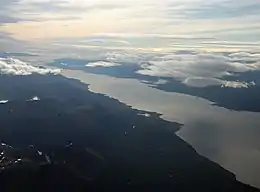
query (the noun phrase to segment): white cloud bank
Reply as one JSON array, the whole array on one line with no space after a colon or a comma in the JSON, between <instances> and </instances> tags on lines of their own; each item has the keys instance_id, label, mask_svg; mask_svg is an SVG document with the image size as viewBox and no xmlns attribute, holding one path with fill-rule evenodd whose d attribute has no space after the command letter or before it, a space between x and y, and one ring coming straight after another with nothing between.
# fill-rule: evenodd
<instances>
[{"instance_id":1,"label":"white cloud bank","mask_svg":"<svg viewBox=\"0 0 260 192\"><path fill-rule=\"evenodd\" d=\"M217 85L221 86L222 88L226 87L235 88L247 88L257 85L253 81L249 83L247 82L241 81L243 82L237 81L229 81L213 78L193 77L195 78L187 78L182 82L185 84L189 86L196 87L216 86Z\"/></svg>"},{"instance_id":2,"label":"white cloud bank","mask_svg":"<svg viewBox=\"0 0 260 192\"><path fill-rule=\"evenodd\" d=\"M40 98L36 96L34 96L34 97L28 100L29 101L40 101Z\"/></svg>"},{"instance_id":3,"label":"white cloud bank","mask_svg":"<svg viewBox=\"0 0 260 192\"><path fill-rule=\"evenodd\" d=\"M225 87L240 88L248 88L252 86L255 86L256 85L254 81L253 81L249 83L242 81L244 82L232 81L224 81L222 85L221 86L221 87Z\"/></svg>"},{"instance_id":4,"label":"white cloud bank","mask_svg":"<svg viewBox=\"0 0 260 192\"><path fill-rule=\"evenodd\" d=\"M87 64L86 63L86 67L110 67L119 66L120 64L112 62L99 61L97 62L91 62Z\"/></svg>"},{"instance_id":5,"label":"white cloud bank","mask_svg":"<svg viewBox=\"0 0 260 192\"><path fill-rule=\"evenodd\" d=\"M0 100L0 104L5 104L9 102L8 100Z\"/></svg>"},{"instance_id":6,"label":"white cloud bank","mask_svg":"<svg viewBox=\"0 0 260 192\"><path fill-rule=\"evenodd\" d=\"M208 53L186 54L171 53L162 55L155 57L151 60L146 63L141 65L142 69L136 72L143 75L163 77L172 77L177 79L187 85L197 87L202 87L215 85L219 85L224 87L243 88L247 88L256 84L254 82L248 83L249 82L228 81L220 79L226 76L230 76L236 73L241 73L245 72L250 71L260 70L260 54L242 53L238 52L227 55L218 53Z\"/></svg>"},{"instance_id":7,"label":"white cloud bank","mask_svg":"<svg viewBox=\"0 0 260 192\"><path fill-rule=\"evenodd\" d=\"M223 81L219 79L212 78L196 77L189 77L191 78L187 78L182 82L185 84L189 86L198 87L203 87L217 85L222 85L223 83Z\"/></svg>"},{"instance_id":8,"label":"white cloud bank","mask_svg":"<svg viewBox=\"0 0 260 192\"><path fill-rule=\"evenodd\" d=\"M11 58L0 58L0 74L9 75L25 75L38 74L43 75L52 74L56 75L60 73L60 69L54 69L42 68L30 65L24 62L17 59Z\"/></svg>"},{"instance_id":9,"label":"white cloud bank","mask_svg":"<svg viewBox=\"0 0 260 192\"><path fill-rule=\"evenodd\" d=\"M168 54L161 56L155 57L149 63L142 65L142 69L137 72L144 75L156 76L169 77L176 77L180 79L190 77L208 77L217 78L225 76L235 72L243 72L260 69L260 59L259 62L250 64L239 62L232 62L233 58L219 54L208 53L188 54L179 54L171 53L173 54Z\"/></svg>"}]
</instances>

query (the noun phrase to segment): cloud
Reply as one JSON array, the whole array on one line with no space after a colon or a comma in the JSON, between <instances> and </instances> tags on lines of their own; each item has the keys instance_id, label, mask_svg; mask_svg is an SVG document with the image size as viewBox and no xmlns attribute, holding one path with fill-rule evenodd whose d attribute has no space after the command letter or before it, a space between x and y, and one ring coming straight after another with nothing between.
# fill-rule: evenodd
<instances>
[{"instance_id":1,"label":"cloud","mask_svg":"<svg viewBox=\"0 0 260 192\"><path fill-rule=\"evenodd\" d=\"M154 58L146 64L142 65L142 69L137 72L144 75L156 76L167 77L173 77L183 79L189 77L217 77L222 76L221 73L227 70L235 67L230 65L225 62L225 57L221 55L212 54L206 53L202 53L193 55L181 54L169 53L168 55L159 56ZM232 69L233 72L236 69Z\"/></svg>"},{"instance_id":2,"label":"cloud","mask_svg":"<svg viewBox=\"0 0 260 192\"><path fill-rule=\"evenodd\" d=\"M4 33L3 32L2 34L0 30L0 49L1 54L0 55L0 59L1 57L5 57L8 55L3 55L3 53L17 52L22 52L26 49L27 45L27 43L26 42L17 40L13 38L8 34Z\"/></svg>"},{"instance_id":3,"label":"cloud","mask_svg":"<svg viewBox=\"0 0 260 192\"><path fill-rule=\"evenodd\" d=\"M188 77L190 78L186 78L183 82L185 84L189 86L198 87L203 87L217 85L222 85L223 83L223 81L219 79L213 78L197 77Z\"/></svg>"},{"instance_id":4,"label":"cloud","mask_svg":"<svg viewBox=\"0 0 260 192\"><path fill-rule=\"evenodd\" d=\"M222 85L221 86L221 87L225 87L238 88L248 88L252 86L255 86L255 82L251 82L249 83L245 82L233 81L223 81Z\"/></svg>"},{"instance_id":5,"label":"cloud","mask_svg":"<svg viewBox=\"0 0 260 192\"><path fill-rule=\"evenodd\" d=\"M213 0L209 1L203 0L163 0L159 1L141 0L126 1L112 0L87 1L83 0L10 0L11 4L6 0L1 0L0 4L5 7L0 12L8 22L20 21L17 23L10 23L1 30L12 33L17 38L27 40L43 39L65 37L85 37L102 33L105 35L113 34L126 38L132 36L142 37L138 40L133 40L137 44L141 44L145 46L149 46L153 43L151 39L155 41L163 47L171 45L175 45L175 41L182 41L179 46L190 46L199 45L202 40L209 40L230 41L235 38L240 42L247 40L252 42L252 36L247 35L244 39L239 38L240 31L245 31L255 32L254 38L259 40L259 31L260 27L259 22L260 8L258 0L250 0L246 1L240 0ZM228 34L232 30L235 34ZM47 29L49 33L43 33ZM171 42L166 40L171 38ZM163 43L160 43L163 38Z\"/></svg>"},{"instance_id":6,"label":"cloud","mask_svg":"<svg viewBox=\"0 0 260 192\"><path fill-rule=\"evenodd\" d=\"M40 101L40 98L36 96L33 97L27 101Z\"/></svg>"},{"instance_id":7,"label":"cloud","mask_svg":"<svg viewBox=\"0 0 260 192\"><path fill-rule=\"evenodd\" d=\"M99 1L101 2L89 1L75 0L71 1L65 0L12 0L9 2L5 0L0 0L0 4L4 6L5 10L0 10L0 14L6 14L3 16L13 18L11 17L15 15L20 17L18 21L29 21L27 20L39 22L43 21L56 20L81 20L82 16L90 12L96 12L109 10L110 11L121 8L126 6L117 2L109 1ZM1 16L0 19L1 21Z\"/></svg>"},{"instance_id":8,"label":"cloud","mask_svg":"<svg viewBox=\"0 0 260 192\"><path fill-rule=\"evenodd\" d=\"M10 6L15 3L21 1L19 0L0 0L1 8L5 8Z\"/></svg>"},{"instance_id":9,"label":"cloud","mask_svg":"<svg viewBox=\"0 0 260 192\"><path fill-rule=\"evenodd\" d=\"M218 4L214 1L203 1L196 6L196 5L191 6L187 8L185 13L189 18L196 19L210 19L212 18L217 19L221 19L239 17L255 15L259 15L260 8L259 1L255 0L249 0L245 2L244 1L234 0L228 0L220 2Z\"/></svg>"},{"instance_id":10,"label":"cloud","mask_svg":"<svg viewBox=\"0 0 260 192\"><path fill-rule=\"evenodd\" d=\"M118 51L108 51L110 52L106 52L105 55L106 60L111 62L122 63L126 64L127 63L134 63L138 64L145 60L145 57L148 55L144 55L140 53L136 52Z\"/></svg>"},{"instance_id":11,"label":"cloud","mask_svg":"<svg viewBox=\"0 0 260 192\"><path fill-rule=\"evenodd\" d=\"M43 0L41 1L30 2L23 0L22 2L23 4L28 6L28 9L41 11L55 13L59 12L70 13L86 12L96 10L108 10L125 7L125 6L119 4L113 3L113 1L108 2L104 1L102 3L98 2L87 2L77 0L69 1L60 0L52 1L53 2Z\"/></svg>"},{"instance_id":12,"label":"cloud","mask_svg":"<svg viewBox=\"0 0 260 192\"><path fill-rule=\"evenodd\" d=\"M248 84L245 82L231 82L223 80L224 77L239 73L250 71L260 70L260 54L245 53L239 53L224 54L220 53L208 53L186 54L171 53L155 57L147 63L141 65L141 69L136 72L143 75L162 77L171 77L177 79L186 84L190 86L194 86L201 87L213 85L223 85L226 87L246 87L254 85L252 84Z\"/></svg>"},{"instance_id":13,"label":"cloud","mask_svg":"<svg viewBox=\"0 0 260 192\"><path fill-rule=\"evenodd\" d=\"M97 62L91 62L87 64L86 63L86 67L112 67L120 65L121 64L111 62L99 61Z\"/></svg>"},{"instance_id":14,"label":"cloud","mask_svg":"<svg viewBox=\"0 0 260 192\"><path fill-rule=\"evenodd\" d=\"M128 41L122 40L105 39L103 39L105 38L96 38L92 39L84 40L86 41L82 43L85 43L93 45L101 45L103 46L107 44L120 45L128 45L130 44Z\"/></svg>"},{"instance_id":15,"label":"cloud","mask_svg":"<svg viewBox=\"0 0 260 192\"><path fill-rule=\"evenodd\" d=\"M25 75L38 74L43 75L52 74L56 75L60 73L60 70L58 69L51 69L38 67L30 65L24 62L17 59L9 58L0 58L0 74L9 75Z\"/></svg>"},{"instance_id":16,"label":"cloud","mask_svg":"<svg viewBox=\"0 0 260 192\"><path fill-rule=\"evenodd\" d=\"M114 49L89 47L84 49L74 49L67 44L62 47L56 46L47 46L46 51L50 47L50 50L40 57L46 60L47 57L53 53L57 54L60 53L56 58L72 58L79 59L82 67L90 62L89 66L110 66L125 65L129 64L133 67L131 72L143 75L157 77L160 79L165 79L172 78L190 86L197 86L201 87L214 85L219 86L223 85L231 87L238 87L238 84L236 80L247 81L254 81L258 84L260 82L253 77L249 79L241 76L244 74L242 73L260 70L260 52L232 51L225 52L219 51L203 51L191 49L185 49L166 51L168 50L155 51L144 49ZM227 79L231 80L236 82L226 82ZM59 62L66 63L66 59ZM246 83L244 82L240 82L241 85ZM102 73L106 73L105 69ZM52 59L51 61L48 63L52 63Z\"/></svg>"},{"instance_id":17,"label":"cloud","mask_svg":"<svg viewBox=\"0 0 260 192\"><path fill-rule=\"evenodd\" d=\"M138 115L142 116L147 117L147 118L151 116L151 114L147 113L138 113ZM137 127L133 126L133 130L134 129Z\"/></svg>"},{"instance_id":18,"label":"cloud","mask_svg":"<svg viewBox=\"0 0 260 192\"><path fill-rule=\"evenodd\" d=\"M229 54L230 60L233 61L244 62L251 63L255 63L260 61L260 54L255 53L241 52L237 52Z\"/></svg>"},{"instance_id":19,"label":"cloud","mask_svg":"<svg viewBox=\"0 0 260 192\"><path fill-rule=\"evenodd\" d=\"M162 85L168 83L168 81L163 79L160 79L152 84L157 85Z\"/></svg>"},{"instance_id":20,"label":"cloud","mask_svg":"<svg viewBox=\"0 0 260 192\"><path fill-rule=\"evenodd\" d=\"M5 104L9 102L8 100L0 100L0 104Z\"/></svg>"},{"instance_id":21,"label":"cloud","mask_svg":"<svg viewBox=\"0 0 260 192\"><path fill-rule=\"evenodd\" d=\"M0 24L11 23L16 23L21 21L25 21L24 20L20 18L12 17L5 15L0 14Z\"/></svg>"},{"instance_id":22,"label":"cloud","mask_svg":"<svg viewBox=\"0 0 260 192\"><path fill-rule=\"evenodd\" d=\"M258 85L258 81L253 77L247 80L243 76L242 78L243 73L260 70L260 56L259 52L242 52L238 51L232 52L218 52L220 51L212 52L208 52L190 49L183 49L175 51L150 51L143 49L135 49L131 50L96 48L90 47L90 48L75 50L68 48L63 56L58 58L80 58L83 66L89 61L94 62L94 65L90 63L90 66L102 66L127 65L129 64L134 67L131 72L143 75L157 77L164 80L170 78L177 80L187 85L192 86L202 87L215 85L219 86L223 85L231 87L239 87L240 84L244 86L246 82L241 82L239 83L235 80L250 81L254 80ZM159 81L158 83L168 83L164 81ZM56 52L62 50L59 49L51 52ZM231 82L226 82L227 79L232 80ZM72 53L77 55L72 56ZM106 71L101 72L106 74ZM48 56L47 54L44 58Z\"/></svg>"},{"instance_id":23,"label":"cloud","mask_svg":"<svg viewBox=\"0 0 260 192\"><path fill-rule=\"evenodd\" d=\"M27 20L23 18L18 16L17 14L12 11L12 7L14 7L18 2L19 4L20 0L0 0L1 9L0 10L0 25L5 24L12 23L16 23L24 21L28 21Z\"/></svg>"},{"instance_id":24,"label":"cloud","mask_svg":"<svg viewBox=\"0 0 260 192\"><path fill-rule=\"evenodd\" d=\"M112 67L120 65L129 65L134 66L132 73L136 73L147 76L158 77L158 81L153 84L166 84L170 82L170 78L177 80L189 86L199 87L212 86L220 86L238 88L249 87L255 85L248 82L243 82L246 80L239 75L247 72L260 70L260 54L251 52L202 52L191 50L184 50L168 52L151 52L144 50L124 50L96 49L90 48L90 50L86 49L80 54L76 56L81 58L82 64L88 67ZM91 58L91 55L95 55L95 58ZM247 80L252 82L253 79ZM103 71L104 75L107 71ZM258 80L254 81L258 84ZM241 79L241 82L236 80ZM89 63L88 61L93 61Z\"/></svg>"},{"instance_id":25,"label":"cloud","mask_svg":"<svg viewBox=\"0 0 260 192\"><path fill-rule=\"evenodd\" d=\"M243 82L237 81L229 81L213 78L195 77L190 77L192 78L187 78L182 82L185 84L189 86L196 87L216 86L221 86L222 88L226 87L233 88L248 88L256 85L255 82L251 82L249 83L242 81Z\"/></svg>"}]
</instances>

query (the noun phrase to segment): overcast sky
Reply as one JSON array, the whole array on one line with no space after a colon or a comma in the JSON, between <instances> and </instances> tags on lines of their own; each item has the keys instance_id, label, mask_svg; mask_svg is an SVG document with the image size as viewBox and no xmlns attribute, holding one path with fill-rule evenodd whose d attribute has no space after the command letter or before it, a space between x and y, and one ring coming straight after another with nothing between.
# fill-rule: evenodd
<instances>
[{"instance_id":1,"label":"overcast sky","mask_svg":"<svg viewBox=\"0 0 260 192\"><path fill-rule=\"evenodd\" d=\"M260 0L147 0L38 0L0 0L1 7L0 14L0 24L1 32L9 33L9 37L22 41L42 41L61 38L70 39L88 39L90 44L95 44L106 43L107 46L128 47L166 49L182 48L185 47L221 50L249 50L259 49L260 41Z\"/></svg>"}]
</instances>

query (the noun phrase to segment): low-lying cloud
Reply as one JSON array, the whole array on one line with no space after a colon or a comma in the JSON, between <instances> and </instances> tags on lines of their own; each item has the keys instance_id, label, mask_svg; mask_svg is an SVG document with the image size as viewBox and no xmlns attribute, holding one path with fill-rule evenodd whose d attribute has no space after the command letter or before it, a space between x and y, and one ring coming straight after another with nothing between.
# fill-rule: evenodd
<instances>
[{"instance_id":1,"label":"low-lying cloud","mask_svg":"<svg viewBox=\"0 0 260 192\"><path fill-rule=\"evenodd\" d=\"M255 86L256 85L254 81L247 83L249 82L246 82L242 81L244 82L234 81L223 81L222 85L221 86L221 87L225 87L240 88L248 88L252 86Z\"/></svg>"},{"instance_id":2,"label":"low-lying cloud","mask_svg":"<svg viewBox=\"0 0 260 192\"><path fill-rule=\"evenodd\" d=\"M40 98L36 96L35 96L30 99L26 101L40 101Z\"/></svg>"},{"instance_id":3,"label":"low-lying cloud","mask_svg":"<svg viewBox=\"0 0 260 192\"><path fill-rule=\"evenodd\" d=\"M229 81L223 80L224 77L233 75L239 73L258 70L260 69L260 54L256 54L240 52L238 53L227 54L215 53L208 53L186 54L180 54L172 53L161 56L154 57L151 61L141 65L142 69L138 70L137 73L144 75L152 76L165 77L172 77L179 80L185 84L191 86L202 87L216 85L221 85L225 87L242 88L256 85L253 83L233 81Z\"/></svg>"},{"instance_id":4,"label":"low-lying cloud","mask_svg":"<svg viewBox=\"0 0 260 192\"><path fill-rule=\"evenodd\" d=\"M239 81L230 81L213 78L195 77L191 78L187 78L182 82L185 84L189 86L196 87L216 86L221 86L222 88L226 87L235 88L248 88L256 85L254 81L247 83L249 82Z\"/></svg>"},{"instance_id":5,"label":"low-lying cloud","mask_svg":"<svg viewBox=\"0 0 260 192\"><path fill-rule=\"evenodd\" d=\"M0 100L0 104L5 104L9 102L8 100Z\"/></svg>"},{"instance_id":6,"label":"low-lying cloud","mask_svg":"<svg viewBox=\"0 0 260 192\"><path fill-rule=\"evenodd\" d=\"M0 58L0 74L9 75L25 75L38 74L43 75L52 74L56 75L60 73L60 69L52 69L39 67L31 65L17 59L11 58Z\"/></svg>"},{"instance_id":7,"label":"low-lying cloud","mask_svg":"<svg viewBox=\"0 0 260 192\"><path fill-rule=\"evenodd\" d=\"M112 67L120 65L120 64L112 62L99 61L97 62L91 62L87 64L86 63L86 67Z\"/></svg>"},{"instance_id":8,"label":"low-lying cloud","mask_svg":"<svg viewBox=\"0 0 260 192\"><path fill-rule=\"evenodd\" d=\"M77 64L84 68L84 66L89 67L114 67L120 65L124 65L119 69L129 70L128 76L135 78L138 76L132 73L136 73L147 76L157 77L161 81L155 82L153 80L153 84L171 84L171 78L179 81L186 85L195 87L218 86L237 88L242 88L251 87L259 84L259 80L254 78L257 76L245 77L250 72L260 71L260 52L230 52L205 52L197 50L183 49L175 51L167 52L163 50L151 51L136 49L137 50L100 49L86 48L88 49L77 50L76 55L68 55L73 52L73 49L69 49L63 54L56 58L65 58L60 60L63 65L68 65L74 61L67 58L80 58ZM103 74L106 74L106 69L99 71ZM66 63L67 59L71 62ZM46 59L48 55L43 58ZM75 65L71 65L72 68ZM251 81L255 81L252 84Z\"/></svg>"},{"instance_id":9,"label":"low-lying cloud","mask_svg":"<svg viewBox=\"0 0 260 192\"><path fill-rule=\"evenodd\" d=\"M227 77L234 77L245 72L260 70L260 53L238 52L228 53L208 52L180 51L164 53L162 52L155 53L139 52L125 52L115 51L109 52L109 51L100 55L103 55L99 58L106 60L89 63L85 66L90 67L112 67L120 65L125 65L132 64L139 65L140 69L134 72L142 75L158 77L162 79L154 84L164 84L169 83L164 79L169 78L173 78L189 86L197 87L218 86L236 88L247 88L255 85L255 82L238 81L236 78L231 78L234 80L227 80Z\"/></svg>"},{"instance_id":10,"label":"low-lying cloud","mask_svg":"<svg viewBox=\"0 0 260 192\"><path fill-rule=\"evenodd\" d=\"M200 53L192 55L184 54L173 54L168 55L156 57L153 60L146 64L142 65L142 69L137 72L144 75L156 76L169 77L185 78L192 77L208 77L217 78L237 72L245 72L251 70L255 70L260 68L260 63L253 63L249 64L240 62L233 61L233 58L226 56L218 54L204 53Z\"/></svg>"}]
</instances>

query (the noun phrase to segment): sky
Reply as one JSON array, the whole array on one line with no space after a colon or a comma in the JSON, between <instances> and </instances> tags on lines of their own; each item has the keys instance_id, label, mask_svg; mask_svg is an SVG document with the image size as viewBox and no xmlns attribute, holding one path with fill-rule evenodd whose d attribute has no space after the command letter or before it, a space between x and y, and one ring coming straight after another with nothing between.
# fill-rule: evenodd
<instances>
[{"instance_id":1,"label":"sky","mask_svg":"<svg viewBox=\"0 0 260 192\"><path fill-rule=\"evenodd\" d=\"M0 18L1 32L7 33L11 37L19 40L28 41L43 41L48 39L67 38L87 38L94 43L104 42L110 46L132 47L147 48L167 49L185 47L197 48L220 49L251 49L260 46L260 0L148 0L51 0L0 0L1 5Z\"/></svg>"},{"instance_id":2,"label":"sky","mask_svg":"<svg viewBox=\"0 0 260 192\"><path fill-rule=\"evenodd\" d=\"M172 76L191 86L198 83L202 85L222 85L221 77L227 75L260 69L260 0L254 0L130 0L0 0L1 7L0 14L0 52L13 52L32 53L40 56L36 58L24 59L35 64L43 64L62 57L77 58L95 61L85 66L101 66L110 67L132 62L139 63L143 69L136 72L144 75L168 77ZM184 51L181 53L176 51Z\"/></svg>"}]
</instances>

